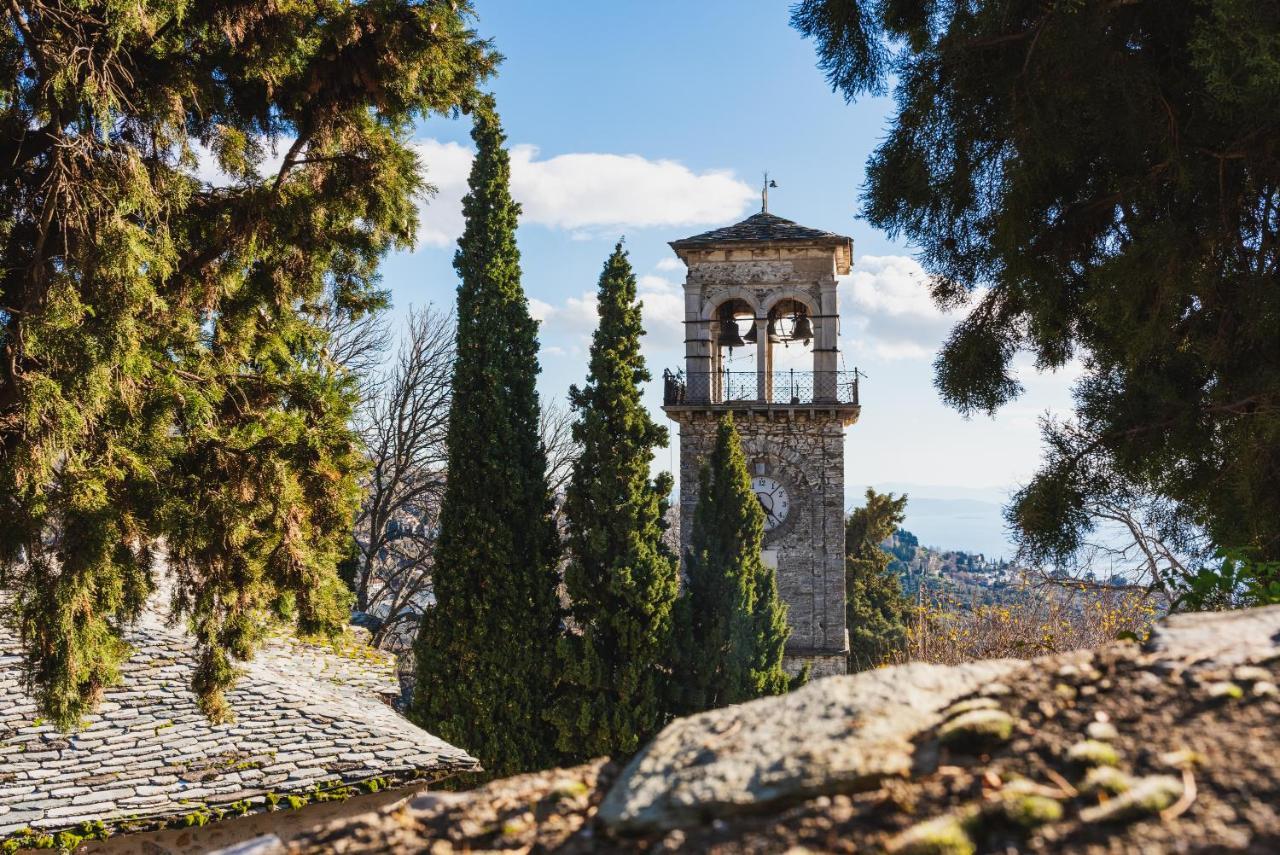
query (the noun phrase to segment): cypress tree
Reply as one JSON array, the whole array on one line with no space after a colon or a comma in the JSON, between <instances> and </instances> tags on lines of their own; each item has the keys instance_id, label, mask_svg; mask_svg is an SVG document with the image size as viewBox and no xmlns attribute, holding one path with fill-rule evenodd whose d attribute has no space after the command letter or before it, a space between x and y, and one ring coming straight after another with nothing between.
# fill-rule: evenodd
<instances>
[{"instance_id":1,"label":"cypress tree","mask_svg":"<svg viewBox=\"0 0 1280 855\"><path fill-rule=\"evenodd\" d=\"M598 284L598 322L590 352L590 372L585 389L571 388L571 402L578 415L572 434L580 449L564 501L570 556L564 575L575 630L560 641L566 692L556 716L561 749L579 758L632 753L665 722L665 680L662 666L670 641L672 608L679 589L678 563L663 542L664 514L673 479L665 472L655 480L648 474L654 447L666 443L667 430L654 423L641 401L641 384L651 378L640 355L641 313L636 297L636 279L620 242L605 264Z\"/></svg>"},{"instance_id":2,"label":"cypress tree","mask_svg":"<svg viewBox=\"0 0 1280 855\"><path fill-rule=\"evenodd\" d=\"M557 542L546 475L546 456L539 437L537 330L522 289L515 234L519 209L509 193L510 165L503 132L490 96L476 102L472 136L477 147L464 204L466 225L453 263L460 277L457 302L457 349L448 437L448 480L442 505L433 588L436 603L424 615L415 647L417 675L413 715L425 727L478 756L489 775L498 776L555 764L555 731L546 718L557 678L556 643L562 627L555 566Z\"/></svg>"},{"instance_id":3,"label":"cypress tree","mask_svg":"<svg viewBox=\"0 0 1280 855\"><path fill-rule=\"evenodd\" d=\"M782 655L789 632L785 619L785 606L778 597L775 571L763 565L760 556L764 517L752 489L740 438L728 413L720 421L711 458L700 472L699 493L689 548L685 556L686 587L677 604L673 657L674 667L673 704L679 713L687 714L787 691L788 681L782 669Z\"/></svg>"},{"instance_id":4,"label":"cypress tree","mask_svg":"<svg viewBox=\"0 0 1280 855\"><path fill-rule=\"evenodd\" d=\"M850 649L848 668L851 673L883 665L904 648L906 641L906 623L910 603L904 595L898 575L889 567L893 557L880 546L903 522L907 497L878 493L868 487L865 505L852 513L846 523L846 619L850 635Z\"/></svg>"},{"instance_id":5,"label":"cypress tree","mask_svg":"<svg viewBox=\"0 0 1280 855\"><path fill-rule=\"evenodd\" d=\"M790 634L787 622L787 608L779 596L776 571L757 559L755 571L755 589L752 616L754 651L750 673L750 691L752 697L783 694L793 686L808 681L808 667L793 680L787 676L782 666L786 643Z\"/></svg>"}]
</instances>

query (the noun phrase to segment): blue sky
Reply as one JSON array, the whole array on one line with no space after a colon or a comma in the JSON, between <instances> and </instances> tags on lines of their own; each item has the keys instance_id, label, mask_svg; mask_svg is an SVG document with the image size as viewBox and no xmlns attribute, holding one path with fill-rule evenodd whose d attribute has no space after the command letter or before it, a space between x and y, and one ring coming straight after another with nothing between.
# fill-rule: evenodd
<instances>
[{"instance_id":1,"label":"blue sky","mask_svg":"<svg viewBox=\"0 0 1280 855\"><path fill-rule=\"evenodd\" d=\"M542 325L544 399L563 399L569 384L583 382L594 309L591 299L602 264L618 238L624 234L645 304L647 358L654 376L682 361L679 288L684 274L666 242L739 220L758 209L761 171L767 168L780 187L771 194L770 211L799 222L853 236L855 273L841 284L843 360L865 372L862 420L846 434L848 505L855 505L866 485L906 490L929 507L907 518L925 543L1007 554L997 508L1005 495L1034 471L1039 455L1037 417L1069 408L1072 370L1046 377L1023 371L1027 394L993 418L964 419L940 403L932 385L932 358L953 320L932 308L910 246L893 240L857 217L865 162L892 118L890 99L869 99L850 106L831 91L815 66L813 47L788 26L788 4L723 0L590 3L477 0L478 28L507 57L492 85L513 151L513 192L526 209L519 234L526 292ZM451 265L470 148L466 119L426 121L417 130L418 152L439 194L424 205L420 246L387 259L383 272L398 312L410 305L452 305L456 280ZM663 423L656 380L645 398ZM654 462L670 469L673 454L663 449Z\"/></svg>"}]
</instances>

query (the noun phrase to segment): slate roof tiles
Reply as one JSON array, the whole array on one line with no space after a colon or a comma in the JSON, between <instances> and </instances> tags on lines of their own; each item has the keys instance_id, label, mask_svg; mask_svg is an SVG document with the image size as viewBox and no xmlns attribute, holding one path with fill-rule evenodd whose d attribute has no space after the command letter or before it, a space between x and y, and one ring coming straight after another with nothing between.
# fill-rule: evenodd
<instances>
[{"instance_id":1,"label":"slate roof tiles","mask_svg":"<svg viewBox=\"0 0 1280 855\"><path fill-rule=\"evenodd\" d=\"M196 707L189 685L195 660L192 639L151 610L126 635L135 652L123 669L123 678L79 731L64 735L42 720L22 684L18 643L12 629L0 622L0 842L31 828L47 833L73 828L85 821L102 821L108 826L137 821L136 827L163 825L195 812L246 800L253 809L265 807L269 799L306 794L314 789L381 779L390 787L423 778L436 779L479 767L474 758L410 723L384 700L400 693L393 664L387 655L360 645L340 655L328 648L283 639L267 644L252 661L241 664L242 676L227 698L236 715L235 723L213 726ZM0 591L0 616L7 611L8 600Z\"/></svg>"},{"instance_id":2,"label":"slate roof tiles","mask_svg":"<svg viewBox=\"0 0 1280 855\"><path fill-rule=\"evenodd\" d=\"M761 211L738 223L671 242L671 246L677 249L717 243L784 241L813 242L825 244L844 244L849 242L850 238L827 231L806 227L776 215Z\"/></svg>"}]
</instances>

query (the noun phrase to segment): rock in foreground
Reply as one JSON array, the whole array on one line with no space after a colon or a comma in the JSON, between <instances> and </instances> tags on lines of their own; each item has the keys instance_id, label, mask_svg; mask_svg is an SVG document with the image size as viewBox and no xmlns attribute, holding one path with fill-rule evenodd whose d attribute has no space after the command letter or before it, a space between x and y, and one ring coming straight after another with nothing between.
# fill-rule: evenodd
<instances>
[{"instance_id":1,"label":"rock in foreground","mask_svg":"<svg viewBox=\"0 0 1280 855\"><path fill-rule=\"evenodd\" d=\"M679 848L694 851L885 851L901 853L1056 852L1280 851L1280 607L1223 615L1179 617L1161 626L1145 650L1131 643L1022 662L1003 661L948 668L915 665L820 681L794 694L715 711L675 722L623 769L606 762L506 779L465 794L428 794L401 808L366 814L290 844L292 852L377 852L510 850L570 852Z\"/></svg>"}]
</instances>

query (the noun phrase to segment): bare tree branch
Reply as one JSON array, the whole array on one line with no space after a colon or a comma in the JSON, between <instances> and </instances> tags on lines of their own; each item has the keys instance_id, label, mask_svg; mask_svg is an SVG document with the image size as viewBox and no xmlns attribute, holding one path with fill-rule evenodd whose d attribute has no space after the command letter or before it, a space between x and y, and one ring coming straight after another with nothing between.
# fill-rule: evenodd
<instances>
[{"instance_id":1,"label":"bare tree branch","mask_svg":"<svg viewBox=\"0 0 1280 855\"><path fill-rule=\"evenodd\" d=\"M1092 535L1068 560L1038 568L1036 575L1042 583L1063 583L1075 587L1083 585L1092 590L1130 590L1137 585L1161 596L1167 604L1176 599L1176 593L1190 576L1213 554L1213 544L1202 530L1174 516L1164 500L1131 489L1120 494L1095 498L1086 510L1092 525Z\"/></svg>"},{"instance_id":2,"label":"bare tree branch","mask_svg":"<svg viewBox=\"0 0 1280 855\"><path fill-rule=\"evenodd\" d=\"M366 485L366 497L354 526L358 557L354 582L357 609L373 617L375 644L396 647L403 641L401 629L416 621L430 593L431 570L447 467L446 439L451 393L454 338L452 317L431 308L410 311L404 338L394 365L367 388L370 392L359 420L371 466ZM374 358L371 342L381 337L370 329L348 330L341 346L350 359Z\"/></svg>"},{"instance_id":3,"label":"bare tree branch","mask_svg":"<svg viewBox=\"0 0 1280 855\"><path fill-rule=\"evenodd\" d=\"M573 466L579 454L577 443L573 440L572 429L575 420L569 408L559 401L551 400L543 406L540 416L540 433L547 459L547 478L552 495L560 496L567 487L572 474Z\"/></svg>"},{"instance_id":4,"label":"bare tree branch","mask_svg":"<svg viewBox=\"0 0 1280 855\"><path fill-rule=\"evenodd\" d=\"M357 316L339 306L333 285L326 289L325 297L311 315L312 322L327 334L327 354L330 362L351 374L358 381L362 399L367 402L377 396L379 384L387 377L382 367L390 341L389 325L384 313L365 312Z\"/></svg>"}]
</instances>

